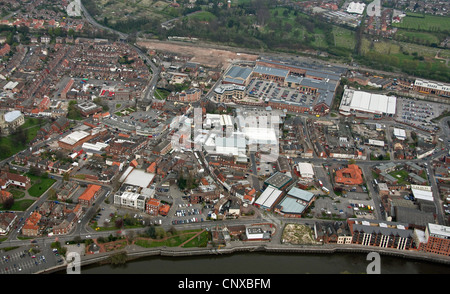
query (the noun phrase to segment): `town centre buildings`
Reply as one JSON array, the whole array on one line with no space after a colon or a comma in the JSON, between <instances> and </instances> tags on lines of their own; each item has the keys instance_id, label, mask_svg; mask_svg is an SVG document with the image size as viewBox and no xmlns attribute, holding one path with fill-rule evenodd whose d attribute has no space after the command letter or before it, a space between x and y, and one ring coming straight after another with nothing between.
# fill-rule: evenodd
<instances>
[{"instance_id":1,"label":"town centre buildings","mask_svg":"<svg viewBox=\"0 0 450 294\"><path fill-rule=\"evenodd\" d=\"M234 65L225 73L221 84L214 89L214 99L218 102L222 102L227 103L232 102L252 105L255 103L261 106L269 106L275 109L282 109L295 112L322 113L327 113L331 108L338 84L342 73L323 69L312 69L305 66L297 66L282 62L263 59L257 61L254 67ZM275 83L279 89L285 89L294 90L297 95L288 97L282 94L283 90L265 99L259 98L259 102L245 99L247 95L248 87L252 79L263 80L269 81Z\"/></svg>"}]
</instances>

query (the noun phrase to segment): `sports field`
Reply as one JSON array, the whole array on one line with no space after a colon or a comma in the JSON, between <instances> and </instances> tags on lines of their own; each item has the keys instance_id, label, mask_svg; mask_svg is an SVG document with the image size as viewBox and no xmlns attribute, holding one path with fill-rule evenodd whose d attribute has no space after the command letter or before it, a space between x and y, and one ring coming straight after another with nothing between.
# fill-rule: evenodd
<instances>
[{"instance_id":1,"label":"sports field","mask_svg":"<svg viewBox=\"0 0 450 294\"><path fill-rule=\"evenodd\" d=\"M437 32L438 31L442 32L450 30L450 18L438 16L417 14L408 13L403 19L401 23L394 23L393 26L401 28L418 30L423 31L433 31Z\"/></svg>"}]
</instances>

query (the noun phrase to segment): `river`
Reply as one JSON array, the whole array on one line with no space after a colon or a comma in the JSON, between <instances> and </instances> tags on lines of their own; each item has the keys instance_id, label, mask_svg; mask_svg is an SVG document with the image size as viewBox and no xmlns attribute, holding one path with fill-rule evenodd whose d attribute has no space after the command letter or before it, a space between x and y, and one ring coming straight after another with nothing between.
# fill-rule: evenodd
<instances>
[{"instance_id":1,"label":"river","mask_svg":"<svg viewBox=\"0 0 450 294\"><path fill-rule=\"evenodd\" d=\"M182 257L171 258L158 256L148 257L129 262L122 266L102 265L92 265L81 268L81 274L245 274L344 274L348 273L355 274L365 273L368 266L372 260L366 260L367 255L360 253L317 254L267 253L235 253L220 256ZM447 265L381 255L380 260L380 274L450 274L450 266Z\"/></svg>"}]
</instances>

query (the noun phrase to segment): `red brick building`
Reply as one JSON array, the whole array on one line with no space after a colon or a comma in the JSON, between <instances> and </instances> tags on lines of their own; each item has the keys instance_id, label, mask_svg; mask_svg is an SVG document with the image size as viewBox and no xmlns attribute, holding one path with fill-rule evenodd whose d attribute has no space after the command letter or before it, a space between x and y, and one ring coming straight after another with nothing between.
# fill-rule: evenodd
<instances>
[{"instance_id":1,"label":"red brick building","mask_svg":"<svg viewBox=\"0 0 450 294\"><path fill-rule=\"evenodd\" d=\"M426 228L425 233L425 237L427 240L427 242L419 247L419 250L436 254L450 256L450 227L434 224L429 223Z\"/></svg>"},{"instance_id":2,"label":"red brick building","mask_svg":"<svg viewBox=\"0 0 450 294\"><path fill-rule=\"evenodd\" d=\"M161 204L161 201L157 199L153 198L151 198L147 201L146 206L146 213L150 214L148 215L157 216L158 214L159 208Z\"/></svg>"},{"instance_id":3,"label":"red brick building","mask_svg":"<svg viewBox=\"0 0 450 294\"><path fill-rule=\"evenodd\" d=\"M101 191L101 186L92 184L90 184L83 193L78 199L78 203L81 205L88 206L92 205L92 203L96 200L99 195Z\"/></svg>"}]
</instances>

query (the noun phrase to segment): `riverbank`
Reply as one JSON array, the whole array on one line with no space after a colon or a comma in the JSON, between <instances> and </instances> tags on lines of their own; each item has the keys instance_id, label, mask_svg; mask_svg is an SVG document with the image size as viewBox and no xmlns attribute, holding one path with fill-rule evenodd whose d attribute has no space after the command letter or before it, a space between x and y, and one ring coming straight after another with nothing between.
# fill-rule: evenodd
<instances>
[{"instance_id":1,"label":"riverbank","mask_svg":"<svg viewBox=\"0 0 450 294\"><path fill-rule=\"evenodd\" d=\"M149 248L143 248L135 245L127 246L124 250L83 256L81 262L81 267L98 264L109 264L110 257L121 252L125 252L127 256L126 262L129 262L152 256L171 257L187 257L217 255L223 255L250 252L298 254L333 254L348 253L367 254L371 252L376 252L383 256L388 256L405 259L441 264L446 265L450 265L450 257L414 251L401 251L387 248L369 247L357 245L333 245L329 244L325 245L308 246L292 245L274 245L269 243L257 242L239 242L220 249L214 248L193 248L187 249L175 247ZM50 269L40 273L52 273L66 271L67 263Z\"/></svg>"}]
</instances>

